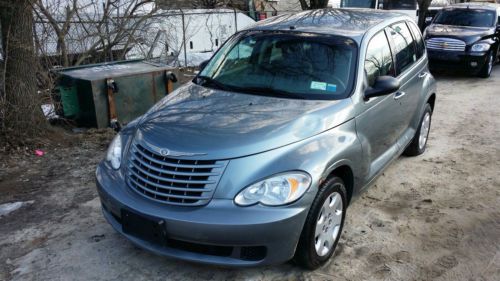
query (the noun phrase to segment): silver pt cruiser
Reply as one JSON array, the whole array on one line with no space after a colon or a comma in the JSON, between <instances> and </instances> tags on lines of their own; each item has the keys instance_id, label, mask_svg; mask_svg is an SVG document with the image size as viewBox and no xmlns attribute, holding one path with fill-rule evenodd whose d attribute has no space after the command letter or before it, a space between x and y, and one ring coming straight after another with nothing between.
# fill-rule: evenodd
<instances>
[{"instance_id":1,"label":"silver pt cruiser","mask_svg":"<svg viewBox=\"0 0 500 281\"><path fill-rule=\"evenodd\" d=\"M423 153L426 147L436 95L435 80L429 72L426 50L417 26L409 17L394 13L366 10L325 9L274 17L232 36L203 67L195 79L166 97L141 117L130 123L112 141L105 160L98 165L96 175L104 216L113 227L136 245L158 254L196 262L236 266L250 266L284 262L293 258L299 265L313 269L322 265L332 256L341 235L348 205L375 180L388 165L402 154L413 156Z\"/></svg>"}]
</instances>

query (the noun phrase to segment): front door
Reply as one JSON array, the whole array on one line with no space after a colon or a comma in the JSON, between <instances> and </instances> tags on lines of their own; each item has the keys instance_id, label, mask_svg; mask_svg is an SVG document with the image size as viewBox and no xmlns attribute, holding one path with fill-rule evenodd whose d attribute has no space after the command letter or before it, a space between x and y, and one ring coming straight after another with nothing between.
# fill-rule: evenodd
<instances>
[{"instance_id":1,"label":"front door","mask_svg":"<svg viewBox=\"0 0 500 281\"><path fill-rule=\"evenodd\" d=\"M362 113L356 117L356 125L357 131L362 143L365 154L369 161L370 165L367 177L368 181L375 175L398 153L399 149L397 142L402 133L402 129L400 117L400 102L394 99L393 94L372 98L363 104L364 109ZM385 31L381 31L370 40L365 57L365 64L364 69L366 82L369 87L373 86L377 77L386 75L395 76L396 72L393 58Z\"/></svg>"}]
</instances>

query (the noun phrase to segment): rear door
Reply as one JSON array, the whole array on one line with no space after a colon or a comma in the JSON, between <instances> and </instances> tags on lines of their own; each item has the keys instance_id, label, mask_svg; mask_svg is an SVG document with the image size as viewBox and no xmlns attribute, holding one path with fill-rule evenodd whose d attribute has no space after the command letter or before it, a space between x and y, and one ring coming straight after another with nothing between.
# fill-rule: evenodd
<instances>
[{"instance_id":1,"label":"rear door","mask_svg":"<svg viewBox=\"0 0 500 281\"><path fill-rule=\"evenodd\" d=\"M420 30L415 23L411 22L407 22L407 24L410 29L415 42L416 52L416 60L415 67L418 74L418 86L416 90L417 93L410 99L411 103L403 103L403 110L410 112L414 112L413 119L410 120L412 129L416 130L419 124L421 118L420 113L418 109L422 107L421 101L423 94L423 88L425 84L425 80L429 78L430 74L428 67L428 61L426 55L425 43L422 36Z\"/></svg>"},{"instance_id":2,"label":"rear door","mask_svg":"<svg viewBox=\"0 0 500 281\"><path fill-rule=\"evenodd\" d=\"M395 129L399 134L398 138L402 150L410 142L413 137L416 128L413 126L412 121L417 113L417 109L421 91L423 84L423 78L425 74L426 65L424 60L418 58L417 53L417 45L409 28L405 20L388 26L388 33L391 44L391 49L394 55L397 78L399 79L401 86L398 92L394 93L392 97L400 106L397 115L398 122Z\"/></svg>"}]
</instances>

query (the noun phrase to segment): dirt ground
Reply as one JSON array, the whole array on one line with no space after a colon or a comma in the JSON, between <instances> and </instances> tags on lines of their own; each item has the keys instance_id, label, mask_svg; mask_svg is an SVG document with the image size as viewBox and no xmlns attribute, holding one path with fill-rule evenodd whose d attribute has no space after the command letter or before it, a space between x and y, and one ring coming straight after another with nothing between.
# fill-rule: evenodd
<instances>
[{"instance_id":1,"label":"dirt ground","mask_svg":"<svg viewBox=\"0 0 500 281\"><path fill-rule=\"evenodd\" d=\"M49 148L43 157L34 156L32 151L0 155L0 204L19 201L34 201L7 215L0 218L0 280L286 280L500 280L500 66L496 66L491 79L470 78L459 74L442 74L438 76L439 90L428 149L424 155L414 158L402 157L391 166L362 197L349 207L346 227L334 259L323 267L313 272L301 270L290 263L281 265L248 269L231 269L188 263L154 255L137 248L115 232L102 216L94 182L95 165L102 158L111 134L107 132L92 132L79 135L72 145Z\"/></svg>"}]
</instances>

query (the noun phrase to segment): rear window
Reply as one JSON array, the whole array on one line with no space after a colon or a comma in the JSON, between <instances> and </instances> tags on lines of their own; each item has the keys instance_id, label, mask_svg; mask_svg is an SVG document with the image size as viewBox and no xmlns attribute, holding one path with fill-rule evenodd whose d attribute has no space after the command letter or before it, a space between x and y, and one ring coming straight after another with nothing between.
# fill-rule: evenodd
<instances>
[{"instance_id":1,"label":"rear window","mask_svg":"<svg viewBox=\"0 0 500 281\"><path fill-rule=\"evenodd\" d=\"M448 9L446 10L442 10L436 17L434 23L439 24L460 26L481 27L491 27L494 25L496 18L495 12L493 11L482 9Z\"/></svg>"}]
</instances>

